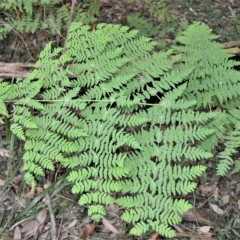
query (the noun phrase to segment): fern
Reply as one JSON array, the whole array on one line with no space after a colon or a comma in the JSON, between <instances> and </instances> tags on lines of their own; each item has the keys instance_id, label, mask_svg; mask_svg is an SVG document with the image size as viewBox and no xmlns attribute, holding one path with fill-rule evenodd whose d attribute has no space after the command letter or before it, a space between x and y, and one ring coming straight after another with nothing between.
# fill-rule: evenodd
<instances>
[{"instance_id":1,"label":"fern","mask_svg":"<svg viewBox=\"0 0 240 240\"><path fill-rule=\"evenodd\" d=\"M11 131L24 141L25 179L32 182L37 175L44 175L45 170L54 170L56 163L71 170L66 179L72 183L72 193L80 195L79 204L88 206L88 215L97 222L106 214L105 206L109 204L117 204L125 209L121 219L132 224L131 234L140 235L151 229L166 237L174 237L175 233L171 227L181 221L180 214L191 208L191 204L182 199L176 200L175 196L188 193L194 190L196 186L194 179L201 175L206 168L196 163L200 160L212 157L211 149L218 143L218 138L225 139L226 150L218 157L222 158L218 170L219 174L226 172L233 161L230 157L239 144L238 108L236 110L236 99L230 103L231 107L228 111L209 112L199 111L207 105L214 107L221 105L226 108L232 86L226 84L224 88L226 92L220 99L219 93L212 89L218 78L210 73L209 66L219 67L236 77L237 75L230 67L236 64L227 60L228 56L220 46L210 40L216 38L210 35L210 30L204 26L195 23L178 40L187 46L174 46L180 54L172 54L173 50L159 52L155 51L156 43L145 37L139 36L137 31L119 25L99 24L92 32L89 26L74 22L71 26L68 37L66 51L62 54L63 48L53 48L49 42L41 53L34 70L27 79L20 79L12 86L1 81L0 100L1 108L6 109L5 101L10 99L14 101ZM201 59L210 59L208 47L213 47L225 61L208 65L209 61ZM197 54L202 49L197 37L192 39L192 33L202 32L204 47L203 56ZM204 70L212 76L208 89L201 85L204 80ZM211 99L199 98L201 90L204 95L212 96ZM226 131L235 127L236 131L230 134ZM191 167L186 165L187 161L192 161ZM192 87L195 81L196 92ZM197 60L193 64L189 59ZM236 84L236 79L232 79L232 83ZM151 104L154 98L155 104Z\"/></svg>"},{"instance_id":2,"label":"fern","mask_svg":"<svg viewBox=\"0 0 240 240\"><path fill-rule=\"evenodd\" d=\"M26 32L27 33L31 33L33 34L37 32L42 34L49 33L48 36L56 38L56 36L60 36L67 30L65 26L68 26L69 18L69 14L70 8L69 4L64 4L59 7L59 0L40 0L42 1L30 0L26 1L20 0L5 1L3 0L0 4L0 11L4 17L5 22L0 29L0 39L7 37L7 36L11 29L13 29L21 34ZM74 14L75 21L80 21L86 24L92 23L96 20L93 15L95 14L90 11L84 11L82 12L76 11L75 16ZM78 9L82 8L83 3L81 3L75 8ZM40 10L36 13L36 9Z\"/></svg>"},{"instance_id":3,"label":"fern","mask_svg":"<svg viewBox=\"0 0 240 240\"><path fill-rule=\"evenodd\" d=\"M130 15L127 16L127 20L130 27L139 30L139 36L151 37L155 37L159 35L160 29L160 27L159 26L155 26L151 23L145 20L144 19L139 12L134 14Z\"/></svg>"},{"instance_id":4,"label":"fern","mask_svg":"<svg viewBox=\"0 0 240 240\"><path fill-rule=\"evenodd\" d=\"M189 76L188 85L184 94L186 99L193 100L191 99L197 100L197 107L198 109L207 107L212 108L223 104L232 99L237 97L239 92L239 84L238 82L240 74L233 68L239 64L237 62L229 59L232 55L225 50L221 44L213 41L218 36L211 34L211 28L196 22L185 31L183 36L177 37L177 41L185 46L175 46L172 48L180 52L184 53L182 60L185 63L178 66L181 68L188 68L192 66L194 70Z\"/></svg>"},{"instance_id":5,"label":"fern","mask_svg":"<svg viewBox=\"0 0 240 240\"><path fill-rule=\"evenodd\" d=\"M0 109L1 115L5 116L6 118L8 115L8 113L7 108L4 102L4 101L8 100L8 93L11 89L11 85L10 87L9 83L2 81L4 80L0 78ZM1 119L0 118L0 123L4 123L5 122Z\"/></svg>"},{"instance_id":6,"label":"fern","mask_svg":"<svg viewBox=\"0 0 240 240\"><path fill-rule=\"evenodd\" d=\"M207 150L211 150L218 145L218 139L225 140L225 149L216 156L220 161L217 168L217 173L222 176L226 174L232 164L234 164L233 156L239 146L239 136L238 129L239 115L238 102L240 85L239 80L240 76L239 72L234 69L239 63L233 60L228 60L232 55L225 50L221 44L214 41L218 36L211 34L211 29L206 26L196 22L192 25L184 32L183 36L179 36L177 39L181 45L172 47L179 52L184 53L182 59L183 64L179 64L177 68L185 69L193 66L193 71L189 74L189 78L187 82L187 86L184 92L184 98L189 101L195 100L197 102L196 109L213 109L218 108L215 118L208 122L208 127L214 130L214 134L203 140L201 144L203 149Z\"/></svg>"}]
</instances>

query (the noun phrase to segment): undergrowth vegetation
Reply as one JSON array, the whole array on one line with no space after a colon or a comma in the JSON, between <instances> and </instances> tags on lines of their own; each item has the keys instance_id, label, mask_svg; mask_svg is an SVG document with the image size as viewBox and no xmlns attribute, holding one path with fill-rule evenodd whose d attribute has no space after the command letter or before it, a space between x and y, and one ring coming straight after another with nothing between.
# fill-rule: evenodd
<instances>
[{"instance_id":1,"label":"undergrowth vegetation","mask_svg":"<svg viewBox=\"0 0 240 240\"><path fill-rule=\"evenodd\" d=\"M120 25L98 24L95 30L91 30L89 26L75 22L71 24L65 52L61 47L53 48L50 41L41 53L34 70L26 79L19 79L13 84L0 80L0 106L2 115L8 118L7 102L12 102L11 132L24 141L25 178L27 182L35 182L36 175L44 176L46 170L54 170L56 162L71 170L67 178L73 184L72 192L80 195L79 204L88 206L88 215L97 222L106 214L105 206L109 204L117 204L125 209L121 217L125 221L132 224L131 234L140 235L151 229L166 237L174 237L175 233L170 226L178 223L182 220L179 215L192 207L185 199L175 199L174 196L191 192L196 187L195 178L202 175L206 167L198 164L199 160L213 157L211 151L218 143L218 139L225 139L225 150L219 154L218 174L224 175L233 163L232 155L239 146L239 119L238 99L240 74L233 69L238 63L229 59L230 55L214 39L216 38L208 27L199 23L194 23L176 40L180 43L166 51L153 51L156 44L151 39L138 35L138 31ZM234 171L239 170L238 161Z\"/></svg>"}]
</instances>

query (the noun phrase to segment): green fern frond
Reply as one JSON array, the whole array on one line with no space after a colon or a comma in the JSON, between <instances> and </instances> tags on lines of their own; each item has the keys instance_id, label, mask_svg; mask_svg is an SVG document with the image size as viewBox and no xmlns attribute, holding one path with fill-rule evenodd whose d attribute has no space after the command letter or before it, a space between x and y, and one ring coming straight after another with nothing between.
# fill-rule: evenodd
<instances>
[{"instance_id":1,"label":"green fern frond","mask_svg":"<svg viewBox=\"0 0 240 240\"><path fill-rule=\"evenodd\" d=\"M193 67L193 72L189 75L188 86L185 92L185 97L190 100L197 99L197 108L216 107L219 103L221 105L229 100L236 98L238 94L239 85L238 80L240 76L239 72L233 69L238 63L229 59L232 55L226 51L220 43L213 41L214 39L219 38L215 35L211 34L211 29L205 25L198 22L196 22L188 27L182 36L177 37L177 41L184 45L180 46L175 46L172 48L184 54L182 56L183 65L179 64L179 68L185 69L191 66Z\"/></svg>"},{"instance_id":2,"label":"green fern frond","mask_svg":"<svg viewBox=\"0 0 240 240\"><path fill-rule=\"evenodd\" d=\"M240 161L238 158L236 161L235 159L235 164L234 168L231 173L234 174L240 172Z\"/></svg>"},{"instance_id":3,"label":"green fern frond","mask_svg":"<svg viewBox=\"0 0 240 240\"><path fill-rule=\"evenodd\" d=\"M12 134L14 134L20 139L24 140L26 139L23 129L19 124L15 123L11 124L10 130L14 133Z\"/></svg>"},{"instance_id":4,"label":"green fern frond","mask_svg":"<svg viewBox=\"0 0 240 240\"><path fill-rule=\"evenodd\" d=\"M88 210L88 215L91 216L91 217L93 220L98 222L99 221L106 215L106 211L102 205L91 205Z\"/></svg>"},{"instance_id":5,"label":"green fern frond","mask_svg":"<svg viewBox=\"0 0 240 240\"><path fill-rule=\"evenodd\" d=\"M31 173L27 172L24 174L24 178L27 183L35 183L36 182L34 177Z\"/></svg>"},{"instance_id":6,"label":"green fern frond","mask_svg":"<svg viewBox=\"0 0 240 240\"><path fill-rule=\"evenodd\" d=\"M114 199L112 197L107 194L103 192L104 193L91 193L83 194L80 198L79 203L80 205L84 205L94 203L108 204L112 204L114 201Z\"/></svg>"},{"instance_id":7,"label":"green fern frond","mask_svg":"<svg viewBox=\"0 0 240 240\"><path fill-rule=\"evenodd\" d=\"M24 170L31 173L31 172L35 174L40 176L44 176L44 172L42 167L36 164L31 161L28 161L24 166Z\"/></svg>"},{"instance_id":8,"label":"green fern frond","mask_svg":"<svg viewBox=\"0 0 240 240\"><path fill-rule=\"evenodd\" d=\"M8 115L8 111L5 103L3 102L8 99L8 94L10 90L11 92L11 85L9 83L5 82L4 82L2 78L0 78L0 109L1 115L2 115L7 117ZM0 119L0 122L3 123L3 121L4 120Z\"/></svg>"},{"instance_id":9,"label":"green fern frond","mask_svg":"<svg viewBox=\"0 0 240 240\"><path fill-rule=\"evenodd\" d=\"M204 98L200 104L197 93L193 89L193 80L199 80L198 91L203 91L211 106L222 103L218 94L207 93L202 83L206 76L209 77L210 67L218 66L218 62L206 67L205 72L200 71L206 60L207 48L211 47L211 36L204 36L203 40L206 45L205 53L195 45L200 37L188 40L194 30L186 33L187 37L179 40L187 46L180 46L178 55L173 55L173 50L151 53L157 44L147 37L138 37L138 32L119 25L100 24L94 29L74 21L71 25L64 54L62 48L53 48L51 43L47 44L35 65L35 70L24 80L19 79L10 89L14 91L4 90L0 99L3 103L7 99L17 99L14 105L11 130L25 141L23 158L25 162L26 179L33 181L35 176L44 174L44 170L53 170L56 162L70 170L66 180L72 183L72 192L79 195L79 204L88 207L88 215L97 222L106 214L105 206L109 204L117 204L124 209L122 219L134 225L130 233L140 235L151 229L167 237L175 236L171 226L181 221L180 214L192 206L185 200L174 200L175 195L193 191L196 186L194 179L200 176L205 171L205 167L193 162L212 157L211 148L205 146L211 138L212 146L217 142L212 136L225 136L226 146L226 155L222 154L224 162L237 146L234 142L238 135L238 130L235 135L226 134L225 130L237 125L238 112L224 113L210 113L197 111L199 103L202 107L207 103ZM222 101L236 97L226 93ZM189 53L193 56L194 64L188 62ZM192 161L192 166L182 166L186 161ZM156 104L151 104L152 98L156 99ZM227 61L227 57L222 52L221 56ZM202 34L209 34L206 28ZM213 79L209 84L216 85ZM222 50L218 45L215 49ZM195 23L196 28L201 26ZM228 165L224 163L225 170Z\"/></svg>"},{"instance_id":10,"label":"green fern frond","mask_svg":"<svg viewBox=\"0 0 240 240\"><path fill-rule=\"evenodd\" d=\"M153 222L151 225L153 229L154 230L162 235L163 235L169 238L173 238L175 236L175 232L169 227L168 226L167 224L160 224L159 226L159 222Z\"/></svg>"}]
</instances>

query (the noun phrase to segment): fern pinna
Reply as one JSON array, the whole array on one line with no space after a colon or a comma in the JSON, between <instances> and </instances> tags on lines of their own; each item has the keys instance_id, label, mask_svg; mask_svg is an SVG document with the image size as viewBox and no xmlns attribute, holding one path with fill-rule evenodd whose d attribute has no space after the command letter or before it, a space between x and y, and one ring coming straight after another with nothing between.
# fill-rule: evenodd
<instances>
[{"instance_id":1,"label":"fern pinna","mask_svg":"<svg viewBox=\"0 0 240 240\"><path fill-rule=\"evenodd\" d=\"M239 141L239 110L240 82L239 84L240 75L239 71L235 70L235 67L239 65L239 62L228 59L234 56L222 47L223 45L214 41L218 36L211 34L211 29L205 25L195 22L184 32L182 36L177 37L178 45L171 47L179 53L182 53L181 64L178 64L178 68L183 69L192 67L193 71L189 75L186 88L183 95L184 99L189 100L196 100L197 104L194 109L215 111L216 115L211 121L208 121L208 127L215 130L213 134L201 142L202 149L208 150L213 150L216 145L218 145L218 139L224 140L225 149L217 155L219 162L217 169L217 173L222 176L226 174L232 164L234 164L234 154L240 146ZM239 171L239 160L237 160L234 172Z\"/></svg>"},{"instance_id":2,"label":"fern pinna","mask_svg":"<svg viewBox=\"0 0 240 240\"><path fill-rule=\"evenodd\" d=\"M62 48L52 49L50 42L41 53L34 70L28 78L20 80L11 86L1 82L5 90L0 91L1 108L5 107L4 100L15 99L11 131L25 141L25 153L23 157L26 162L24 167L26 180L32 182L36 175L44 175L44 169L53 170L56 162L71 170L67 178L73 184L72 192L80 195L79 204L88 206L88 214L97 222L106 214L105 206L109 204L117 204L125 209L122 215L123 220L132 224L131 234L140 235L151 229L167 237L173 237L175 233L170 226L181 221L180 213L187 211L192 206L183 199L177 200L174 196L193 191L196 186L193 180L204 172L205 166L194 164L190 167L188 162L209 158L213 155L200 144L214 134L214 130L204 126L213 120L216 114L196 111L197 102L195 98L186 98L187 80L194 70L194 66L180 67L175 63L181 61L182 54L171 54L172 50L161 52L154 52L155 42L145 37L138 37L138 32L119 25L99 24L92 32L88 26L73 22L69 32L66 51L62 53ZM156 103L152 104L153 98Z\"/></svg>"}]
</instances>

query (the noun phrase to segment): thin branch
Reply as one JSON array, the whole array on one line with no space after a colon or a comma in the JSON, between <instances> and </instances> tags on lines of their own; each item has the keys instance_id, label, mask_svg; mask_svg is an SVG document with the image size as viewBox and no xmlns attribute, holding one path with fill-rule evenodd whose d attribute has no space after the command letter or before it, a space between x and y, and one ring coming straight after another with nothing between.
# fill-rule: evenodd
<instances>
[{"instance_id":1,"label":"thin branch","mask_svg":"<svg viewBox=\"0 0 240 240\"><path fill-rule=\"evenodd\" d=\"M46 197L46 203L49 211L51 222L52 229L51 230L52 240L57 240L57 232L55 219L51 204L50 198L48 192L45 197Z\"/></svg>"},{"instance_id":2,"label":"thin branch","mask_svg":"<svg viewBox=\"0 0 240 240\"><path fill-rule=\"evenodd\" d=\"M68 38L70 28L73 18L75 6L77 0L72 0L71 10L69 20L69 24L67 32L67 34L64 44L63 52L62 53L64 54L66 50L66 46Z\"/></svg>"}]
</instances>

